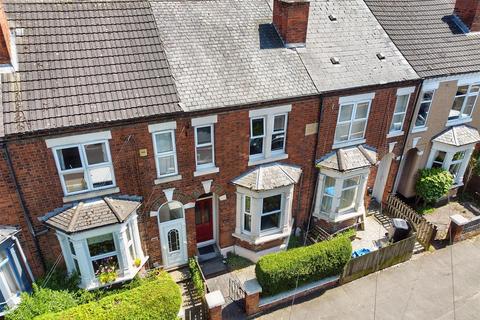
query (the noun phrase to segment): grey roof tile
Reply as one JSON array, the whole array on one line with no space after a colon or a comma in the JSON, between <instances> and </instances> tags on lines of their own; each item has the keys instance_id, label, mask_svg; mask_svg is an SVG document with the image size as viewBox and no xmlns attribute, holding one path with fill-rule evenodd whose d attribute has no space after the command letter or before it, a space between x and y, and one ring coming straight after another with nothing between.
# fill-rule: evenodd
<instances>
[{"instance_id":1,"label":"grey roof tile","mask_svg":"<svg viewBox=\"0 0 480 320\"><path fill-rule=\"evenodd\" d=\"M377 153L373 148L365 146L358 146L338 149L326 155L317 161L317 166L335 170L343 172L371 166L376 164L377 160Z\"/></svg>"},{"instance_id":2,"label":"grey roof tile","mask_svg":"<svg viewBox=\"0 0 480 320\"><path fill-rule=\"evenodd\" d=\"M477 129L466 125L458 125L460 126L455 126L447 129L432 139L435 142L439 142L455 146L463 146L480 142L480 135Z\"/></svg>"},{"instance_id":3,"label":"grey roof tile","mask_svg":"<svg viewBox=\"0 0 480 320\"><path fill-rule=\"evenodd\" d=\"M212 1L172 0L166 1L152 0L150 1L173 74L176 80L180 98L186 109L190 111L252 103L315 94L317 92L297 53L293 50L283 48L277 34L272 28L272 12L266 0L222 0Z\"/></svg>"},{"instance_id":4,"label":"grey roof tile","mask_svg":"<svg viewBox=\"0 0 480 320\"><path fill-rule=\"evenodd\" d=\"M69 126L79 126L92 123L101 123L182 111L178 104L178 98L150 5L147 1L127 1L115 0L109 1L5 0L5 8L11 27L24 28L24 35L16 37L19 65L19 73L2 75L2 91L3 113L1 118L5 135L44 130Z\"/></svg>"},{"instance_id":5,"label":"grey roof tile","mask_svg":"<svg viewBox=\"0 0 480 320\"><path fill-rule=\"evenodd\" d=\"M271 190L289 185L296 184L299 180L303 170L299 167L280 163L273 163L258 166L254 169L249 171L234 179L231 183L256 191Z\"/></svg>"},{"instance_id":6,"label":"grey roof tile","mask_svg":"<svg viewBox=\"0 0 480 320\"><path fill-rule=\"evenodd\" d=\"M458 27L453 18L454 5L456 0L364 0L392 39L421 77L431 77L445 75L480 71L480 33L464 34Z\"/></svg>"}]
</instances>

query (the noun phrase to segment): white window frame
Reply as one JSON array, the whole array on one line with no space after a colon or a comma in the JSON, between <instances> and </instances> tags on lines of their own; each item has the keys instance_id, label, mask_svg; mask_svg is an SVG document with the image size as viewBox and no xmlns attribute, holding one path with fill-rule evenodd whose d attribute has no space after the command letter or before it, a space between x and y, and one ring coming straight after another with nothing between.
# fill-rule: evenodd
<instances>
[{"instance_id":1,"label":"white window frame","mask_svg":"<svg viewBox=\"0 0 480 320\"><path fill-rule=\"evenodd\" d=\"M259 232L260 236L273 233L278 232L281 228L282 223L282 219L284 216L284 195L281 193L277 194L274 194L262 197L261 200L261 206L259 210L260 211L259 226ZM263 230L261 228L261 221L263 217L276 214L279 213L280 215L279 222L279 226ZM263 212L263 203L266 198L277 197L275 196L279 196L281 197L280 204L280 209L269 212Z\"/></svg>"},{"instance_id":2,"label":"white window frame","mask_svg":"<svg viewBox=\"0 0 480 320\"><path fill-rule=\"evenodd\" d=\"M467 93L465 94L459 95L455 95L450 111L450 113L452 109L454 105L456 99L461 97L465 97L460 111L460 115L456 117L450 117L450 114L449 114L447 123L448 122L454 122L459 120L470 119L471 119L477 103L478 101L478 97L480 93L480 89L476 92L472 93L471 90L473 86L480 86L480 83L476 82L478 83L466 84L459 84L457 85L457 89L458 91L458 87L467 86L468 86ZM473 104L471 112L469 115L465 115L464 113L468 100L469 97L472 97L475 96L475 100Z\"/></svg>"},{"instance_id":3,"label":"white window frame","mask_svg":"<svg viewBox=\"0 0 480 320\"><path fill-rule=\"evenodd\" d=\"M436 92L435 88L430 90L425 90L420 94L422 94L422 98L421 98L419 103L417 115L414 121L414 127L412 131L415 130L426 128L427 126L428 119L431 112L431 108ZM419 116L421 106L425 103L429 103L427 114L425 119L425 123L423 125L417 126L416 123ZM432 92L431 99L425 99L425 97L426 93L430 93L428 92Z\"/></svg>"},{"instance_id":4,"label":"white window frame","mask_svg":"<svg viewBox=\"0 0 480 320\"><path fill-rule=\"evenodd\" d=\"M339 197L342 198L343 192L346 191L350 190L355 189L355 192L352 204L348 207L343 209L340 209L340 203L341 201L338 202L337 211L340 215L341 214L348 212L352 210L355 210L357 199L358 193L359 195L359 190L361 186L361 182L362 176L360 175L354 175L356 176L351 176L347 178L342 179L342 181L340 185L340 190ZM343 185L346 180L352 179L354 178L358 178L358 182L356 185L352 186L344 187Z\"/></svg>"},{"instance_id":5,"label":"white window frame","mask_svg":"<svg viewBox=\"0 0 480 320\"><path fill-rule=\"evenodd\" d=\"M241 220L242 228L242 233L249 235L251 234L252 228L252 218L253 220L252 213L252 197L251 197L248 195L243 195L242 198L242 218L241 216L242 222ZM250 230L246 230L245 227L245 217L248 216L250 217ZM247 211L246 206L246 199L249 198L250 200L250 206L249 211Z\"/></svg>"},{"instance_id":6,"label":"white window frame","mask_svg":"<svg viewBox=\"0 0 480 320\"><path fill-rule=\"evenodd\" d=\"M93 266L93 262L99 260L107 258L116 256L119 266L119 270L117 270L118 273L122 267L121 262L121 258L119 252L118 246L118 242L114 233L111 233L112 237L114 244L115 250L110 252L105 253L94 256L91 255L90 250L88 247L88 239L95 238L95 237L110 234L110 233L105 233L105 234L98 235L91 237L89 237L85 239L89 256L91 270L95 275L95 272ZM126 251L125 254L129 254Z\"/></svg>"},{"instance_id":7,"label":"white window frame","mask_svg":"<svg viewBox=\"0 0 480 320\"><path fill-rule=\"evenodd\" d=\"M196 126L194 127L195 145L195 159L196 167L197 171L200 171L212 168L215 168L215 148L214 135L215 137L214 130L214 125L212 124L208 124L206 125L202 125ZM211 146L212 148L212 162L204 164L198 164L198 148L204 147L208 147ZM199 144L198 141L198 137L197 130L203 128L207 128L205 127L209 127L211 131L211 141L208 143Z\"/></svg>"},{"instance_id":8,"label":"white window frame","mask_svg":"<svg viewBox=\"0 0 480 320\"><path fill-rule=\"evenodd\" d=\"M4 302L7 306L11 307L15 305L20 302L20 294L22 291L22 285L21 280L17 278L17 275L13 266L12 265L13 261L11 261L6 251L6 258L2 261L0 261L0 289L5 301ZM18 292L14 292L12 293L9 287L7 277L4 273L2 269L5 266L10 269L13 276L13 280L18 288ZM4 248L3 250L9 250Z\"/></svg>"},{"instance_id":9,"label":"white window frame","mask_svg":"<svg viewBox=\"0 0 480 320\"><path fill-rule=\"evenodd\" d=\"M173 128L169 130L165 130L157 131L152 133L153 144L155 156L155 161L157 174L157 178L163 178L178 175L178 165L177 158L175 130ZM157 147L157 136L163 134L167 134L169 133L171 137L172 151L165 152L159 153ZM160 172L160 166L159 162L161 158L173 156L174 160L175 171L173 173L163 174L163 176Z\"/></svg>"},{"instance_id":10,"label":"white window frame","mask_svg":"<svg viewBox=\"0 0 480 320\"><path fill-rule=\"evenodd\" d=\"M80 194L88 192L112 188L116 187L116 182L112 159L108 140L95 140L82 143L64 145L52 148L57 169L65 196ZM78 148L82 167L80 168L62 170L57 151L70 148L74 148ZM91 165L88 164L88 162L84 146L96 144L101 144L99 143L105 144L105 148L107 156L107 162ZM95 188L91 180L89 172L91 169L102 168L105 167L110 167L112 178L112 184L107 185ZM68 192L64 178L64 175L76 173L80 173L83 172L87 187L86 189L74 192Z\"/></svg>"},{"instance_id":11,"label":"white window frame","mask_svg":"<svg viewBox=\"0 0 480 320\"><path fill-rule=\"evenodd\" d=\"M398 94L397 92L397 95L394 112L393 114L389 132L389 134L403 134L403 128L410 101L411 95L411 93ZM400 97L405 97L403 96L408 96L405 107L404 111L399 112L395 112L397 105L399 102ZM400 127L400 129L398 130L393 129L394 122L395 116L399 116L397 115L402 115L402 119Z\"/></svg>"},{"instance_id":12,"label":"white window frame","mask_svg":"<svg viewBox=\"0 0 480 320\"><path fill-rule=\"evenodd\" d=\"M263 109L257 109L249 111L250 124L249 151L251 141L255 138L260 138L263 136L253 136L253 120L263 118L264 127L263 146L263 151L261 154L251 155L249 153L249 161L248 165L250 166L281 160L288 158L288 154L286 152L288 125L288 117L292 107L290 104L281 106ZM272 150L272 140L274 134L278 134L283 132L283 148L280 150ZM285 116L284 128L282 131L274 132L274 124L275 118L281 116Z\"/></svg>"},{"instance_id":13,"label":"white window frame","mask_svg":"<svg viewBox=\"0 0 480 320\"><path fill-rule=\"evenodd\" d=\"M449 172L451 164L457 162L453 158L456 153L461 151L465 151L465 154L457 174L454 178L454 183L453 187L458 187L463 185L463 178L472 154L474 149L474 145L467 145L459 147L454 146L445 144L438 142L434 142L431 149L429 157L427 163L426 168L432 168L433 164L438 152L446 152L444 160L441 167Z\"/></svg>"},{"instance_id":14,"label":"white window frame","mask_svg":"<svg viewBox=\"0 0 480 320\"><path fill-rule=\"evenodd\" d=\"M357 142L359 144L364 142L366 130L368 126L368 121L371 108L372 100L370 99L362 99L364 100L352 101L347 101L340 104L337 117L337 121L336 126L334 138L334 146L342 146L346 144L350 145L351 144ZM352 127L354 122L359 122L361 121L365 121L365 126L363 129L362 138L351 139L351 133ZM338 126L344 124L348 123L349 125L348 137L347 140L341 141L336 141L336 135L338 128ZM345 121L340 121L341 112L342 106L353 105L352 112L350 119ZM365 118L354 119L356 114L358 104L368 103L367 113Z\"/></svg>"}]
</instances>

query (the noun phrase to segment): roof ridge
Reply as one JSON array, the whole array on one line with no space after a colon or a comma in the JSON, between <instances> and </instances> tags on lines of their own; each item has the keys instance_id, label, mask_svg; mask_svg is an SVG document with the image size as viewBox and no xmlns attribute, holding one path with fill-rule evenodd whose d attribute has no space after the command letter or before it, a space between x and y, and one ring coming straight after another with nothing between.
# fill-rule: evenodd
<instances>
[{"instance_id":1,"label":"roof ridge","mask_svg":"<svg viewBox=\"0 0 480 320\"><path fill-rule=\"evenodd\" d=\"M338 167L339 171L344 171L345 169L345 165L342 152L344 150L340 149L337 149L336 152Z\"/></svg>"},{"instance_id":2,"label":"roof ridge","mask_svg":"<svg viewBox=\"0 0 480 320\"><path fill-rule=\"evenodd\" d=\"M103 200L107 205L115 216L117 218L118 222L122 222L122 219L119 214L114 207L114 206L110 201L113 199L106 197L104 197Z\"/></svg>"},{"instance_id":3,"label":"roof ridge","mask_svg":"<svg viewBox=\"0 0 480 320\"><path fill-rule=\"evenodd\" d=\"M376 160L372 158L363 145L359 145L357 148L362 154L371 164L375 164L376 162Z\"/></svg>"},{"instance_id":4,"label":"roof ridge","mask_svg":"<svg viewBox=\"0 0 480 320\"><path fill-rule=\"evenodd\" d=\"M68 231L71 232L74 230L74 226L75 226L79 216L80 210L82 207L83 209L84 203L82 202L80 202L75 209L74 213L73 214L72 219L69 224L67 228Z\"/></svg>"},{"instance_id":5,"label":"roof ridge","mask_svg":"<svg viewBox=\"0 0 480 320\"><path fill-rule=\"evenodd\" d=\"M295 183L295 180L291 177L289 173L284 170L284 165L282 164L278 164L277 162L277 165L284 174L289 178L291 182Z\"/></svg>"}]
</instances>

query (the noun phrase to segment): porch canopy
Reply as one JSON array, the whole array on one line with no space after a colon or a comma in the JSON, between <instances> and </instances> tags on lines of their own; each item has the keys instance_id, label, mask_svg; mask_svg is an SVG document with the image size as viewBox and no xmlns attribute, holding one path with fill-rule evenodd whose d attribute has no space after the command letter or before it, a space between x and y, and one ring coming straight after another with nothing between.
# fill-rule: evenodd
<instances>
[{"instance_id":1,"label":"porch canopy","mask_svg":"<svg viewBox=\"0 0 480 320\"><path fill-rule=\"evenodd\" d=\"M458 147L464 146L480 142L480 135L477 129L466 125L460 125L449 128L438 135L432 139L432 142L437 142L453 146Z\"/></svg>"},{"instance_id":2,"label":"porch canopy","mask_svg":"<svg viewBox=\"0 0 480 320\"><path fill-rule=\"evenodd\" d=\"M288 186L295 184L299 181L302 171L301 167L280 163L273 163L259 166L254 169L243 174L232 181L233 184L255 191L264 191L271 190Z\"/></svg>"},{"instance_id":3,"label":"porch canopy","mask_svg":"<svg viewBox=\"0 0 480 320\"><path fill-rule=\"evenodd\" d=\"M353 147L338 149L326 155L317 161L317 167L329 169L342 172L354 170L369 167L377 163L377 155L376 151L372 148L367 146L360 145Z\"/></svg>"}]
</instances>

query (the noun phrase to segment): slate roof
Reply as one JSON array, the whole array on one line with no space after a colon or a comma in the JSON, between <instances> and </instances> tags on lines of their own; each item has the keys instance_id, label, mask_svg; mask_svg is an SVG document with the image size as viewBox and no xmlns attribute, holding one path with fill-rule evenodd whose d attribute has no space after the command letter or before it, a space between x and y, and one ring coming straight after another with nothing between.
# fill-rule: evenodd
<instances>
[{"instance_id":1,"label":"slate roof","mask_svg":"<svg viewBox=\"0 0 480 320\"><path fill-rule=\"evenodd\" d=\"M308 70L320 92L409 80L418 78L418 76L387 35L366 5L362 0L311 0L306 44L306 48L298 50ZM332 64L331 57L339 58L340 64ZM385 56L385 60L379 60L377 56L378 52ZM329 15L334 15L338 21L330 21Z\"/></svg>"},{"instance_id":2,"label":"slate roof","mask_svg":"<svg viewBox=\"0 0 480 320\"><path fill-rule=\"evenodd\" d=\"M203 1L189 0L150 0L152 6L174 77L175 77L180 98L186 109L190 111L210 108L225 107L316 94L318 94L298 55L294 50L285 49L278 35L271 24L272 20L272 12L266 0L207 0Z\"/></svg>"},{"instance_id":3,"label":"slate roof","mask_svg":"<svg viewBox=\"0 0 480 320\"><path fill-rule=\"evenodd\" d=\"M420 76L427 77L480 71L480 33L466 34L462 32L453 18L455 0L364 0L401 51Z\"/></svg>"},{"instance_id":4,"label":"slate roof","mask_svg":"<svg viewBox=\"0 0 480 320\"><path fill-rule=\"evenodd\" d=\"M461 125L453 127L447 129L431 140L435 142L440 142L446 144L456 146L464 146L466 145L480 142L480 135L477 129L466 125Z\"/></svg>"},{"instance_id":5,"label":"slate roof","mask_svg":"<svg viewBox=\"0 0 480 320\"><path fill-rule=\"evenodd\" d=\"M233 180L232 183L255 191L261 191L270 190L294 184L298 182L302 173L302 169L296 166L280 163L269 164L261 165L252 170L245 173Z\"/></svg>"},{"instance_id":6,"label":"slate roof","mask_svg":"<svg viewBox=\"0 0 480 320\"><path fill-rule=\"evenodd\" d=\"M5 0L4 2L11 29L15 30L20 72L2 75L3 126L5 135L64 127L108 122L182 111L178 104L178 97L150 6L147 1L88 1L74 0L70 1L54 0Z\"/></svg>"},{"instance_id":7,"label":"slate roof","mask_svg":"<svg viewBox=\"0 0 480 320\"><path fill-rule=\"evenodd\" d=\"M64 206L53 211L40 218L43 222L52 227L67 233L73 233L124 222L141 204L141 197L131 196L113 196L111 197L97 198Z\"/></svg>"},{"instance_id":8,"label":"slate roof","mask_svg":"<svg viewBox=\"0 0 480 320\"><path fill-rule=\"evenodd\" d=\"M326 155L317 161L317 166L331 169L343 172L343 171L347 171L371 166L377 164L377 154L374 149L369 147L360 145L360 146L338 149Z\"/></svg>"},{"instance_id":9,"label":"slate roof","mask_svg":"<svg viewBox=\"0 0 480 320\"><path fill-rule=\"evenodd\" d=\"M7 240L8 239L12 236L16 234L19 230L15 228L10 226L6 226L0 225L0 244Z\"/></svg>"}]
</instances>

